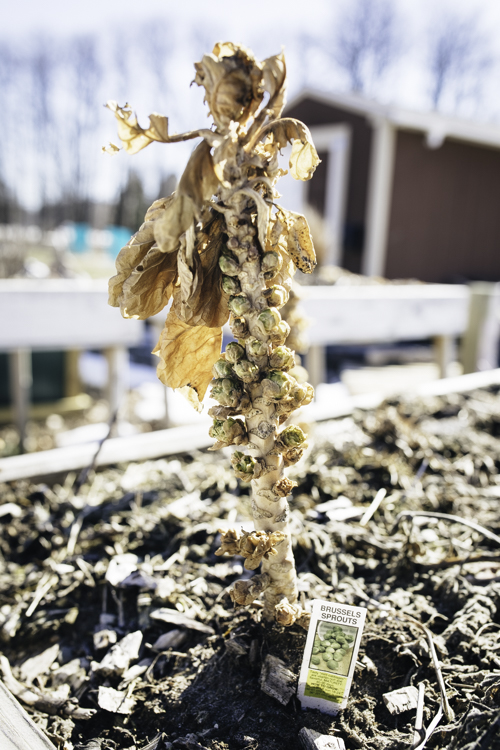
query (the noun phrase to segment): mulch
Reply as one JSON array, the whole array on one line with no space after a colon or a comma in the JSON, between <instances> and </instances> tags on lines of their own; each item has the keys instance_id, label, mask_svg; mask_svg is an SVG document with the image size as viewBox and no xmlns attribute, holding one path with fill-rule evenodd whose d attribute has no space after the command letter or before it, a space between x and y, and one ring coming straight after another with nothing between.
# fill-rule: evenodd
<instances>
[{"instance_id":1,"label":"mulch","mask_svg":"<svg viewBox=\"0 0 500 750\"><path fill-rule=\"evenodd\" d=\"M377 408L312 428L307 456L289 472L298 484L289 505L302 602L318 598L367 607L368 614L348 707L335 717L302 708L294 695L285 706L261 690L261 668L267 655L277 656L298 677L307 632L296 626L286 630L260 621L260 605L235 610L227 591L244 574L241 558L217 558L218 529L251 524L249 487L235 480L227 453L196 452L171 458L117 466L90 473L77 494L75 473L58 483L13 482L0 488L0 660L4 680L13 692L23 692L31 716L58 748L83 750L248 749L287 750L300 747L299 732L303 727L343 739L346 747L378 750L411 747L414 741L415 709L393 716L382 699L385 693L407 686L424 686L424 728L442 713L426 748L484 750L500 746L500 397L497 387L465 394L387 401Z\"/></svg>"}]
</instances>

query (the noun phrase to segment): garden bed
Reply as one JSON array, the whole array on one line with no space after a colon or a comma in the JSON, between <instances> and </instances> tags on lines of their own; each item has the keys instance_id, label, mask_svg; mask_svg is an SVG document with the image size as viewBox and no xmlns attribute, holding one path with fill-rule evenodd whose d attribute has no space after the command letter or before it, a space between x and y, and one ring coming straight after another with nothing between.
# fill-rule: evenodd
<instances>
[{"instance_id":1,"label":"garden bed","mask_svg":"<svg viewBox=\"0 0 500 750\"><path fill-rule=\"evenodd\" d=\"M227 588L244 573L240 558L216 558L218 528L250 524L249 487L236 481L227 455L202 452L100 469L74 495L75 472L61 484L37 484L24 480L1 486L0 633L4 682L19 691L8 670L37 698L30 715L58 748L96 750L185 748L189 750L286 749L298 747L302 727L343 739L347 748L395 748L412 746L416 711L391 715L382 694L410 685L425 685L424 723L427 727L442 705L439 682L424 625L436 649L451 711L441 718L427 748L490 748L500 741L500 655L498 649L500 589L500 479L500 389L496 386L462 394L387 400L380 407L317 426L307 456L290 472L298 483L291 500L292 529L302 599L322 598L369 608L348 708L336 717L302 709L294 695L285 706L261 690L261 670L267 655L278 656L295 676L299 673L306 632L296 626L286 630L261 622L258 603L249 609L233 609Z\"/></svg>"}]
</instances>

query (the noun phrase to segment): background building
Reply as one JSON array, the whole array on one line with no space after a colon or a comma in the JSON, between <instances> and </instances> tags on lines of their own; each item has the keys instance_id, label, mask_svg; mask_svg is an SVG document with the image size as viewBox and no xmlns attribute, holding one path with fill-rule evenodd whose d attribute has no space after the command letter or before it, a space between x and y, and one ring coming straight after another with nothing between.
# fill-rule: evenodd
<instances>
[{"instance_id":1,"label":"background building","mask_svg":"<svg viewBox=\"0 0 500 750\"><path fill-rule=\"evenodd\" d=\"M311 181L304 184L303 200L315 208L326 220L330 237L326 261L356 272L393 278L415 278L429 282L452 282L470 280L500 281L500 126L468 121L435 113L418 113L392 106L382 106L372 100L353 94L327 94L304 91L287 106L286 115L304 121L310 128L322 162Z\"/></svg>"}]
</instances>

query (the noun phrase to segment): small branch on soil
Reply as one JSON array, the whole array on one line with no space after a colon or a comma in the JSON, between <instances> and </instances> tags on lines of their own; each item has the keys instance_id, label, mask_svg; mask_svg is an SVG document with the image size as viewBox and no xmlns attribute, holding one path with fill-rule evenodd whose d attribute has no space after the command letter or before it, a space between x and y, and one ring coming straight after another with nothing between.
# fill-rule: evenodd
<instances>
[{"instance_id":1,"label":"small branch on soil","mask_svg":"<svg viewBox=\"0 0 500 750\"><path fill-rule=\"evenodd\" d=\"M450 724L454 718L454 714L453 710L449 704L446 692L446 688L435 648L431 631L421 623L405 613L399 612L394 608L380 603L363 593L361 598L395 619L405 620L416 626L424 632L427 640L440 691L440 706L438 711L425 733L425 738L421 744L411 750L422 750L444 714Z\"/></svg>"},{"instance_id":2,"label":"small branch on soil","mask_svg":"<svg viewBox=\"0 0 500 750\"><path fill-rule=\"evenodd\" d=\"M452 523L457 523L465 526L481 534L486 538L500 545L500 537L482 526L473 522L455 515L428 511L403 511L398 515L392 528L389 533L394 534L398 527L400 522L403 518L408 518L412 519L416 517L424 517L435 518L448 521Z\"/></svg>"},{"instance_id":3,"label":"small branch on soil","mask_svg":"<svg viewBox=\"0 0 500 750\"><path fill-rule=\"evenodd\" d=\"M367 524L379 507L387 494L387 490L385 488L381 488L376 494L370 505L364 514L360 521L360 526L366 526Z\"/></svg>"},{"instance_id":4,"label":"small branch on soil","mask_svg":"<svg viewBox=\"0 0 500 750\"><path fill-rule=\"evenodd\" d=\"M436 674L437 681L440 689L441 697L441 708L445 715L448 722L454 721L454 713L448 702L445 685L433 640L432 634L428 628L418 621L404 613L396 613L395 616L400 619L404 619L420 628L426 636L428 643L431 656ZM430 736L429 732L427 736Z\"/></svg>"},{"instance_id":5,"label":"small branch on soil","mask_svg":"<svg viewBox=\"0 0 500 750\"><path fill-rule=\"evenodd\" d=\"M460 557L446 558L440 561L424 563L416 563L420 571L431 571L439 569L444 569L456 566L461 566L473 563L484 562L500 562L500 557L498 553L494 554L482 553L484 554L473 555L465 557Z\"/></svg>"},{"instance_id":6,"label":"small branch on soil","mask_svg":"<svg viewBox=\"0 0 500 750\"><path fill-rule=\"evenodd\" d=\"M110 437L111 435L118 416L118 410L115 410L113 414L110 417L108 423L108 431L104 437L100 440L96 451L90 464L81 471L76 480L73 489L74 496L78 495L82 487L85 483L91 471L95 469L99 455L105 443Z\"/></svg>"},{"instance_id":7,"label":"small branch on soil","mask_svg":"<svg viewBox=\"0 0 500 750\"><path fill-rule=\"evenodd\" d=\"M74 699L68 699L64 701L58 700L48 695L36 692L26 687L16 680L12 673L9 661L5 656L0 655L0 672L2 673L4 682L6 686L13 695L27 705L31 706L37 710L51 715L60 714L76 719L89 719L96 713L95 709L86 709L80 708Z\"/></svg>"},{"instance_id":8,"label":"small branch on soil","mask_svg":"<svg viewBox=\"0 0 500 750\"><path fill-rule=\"evenodd\" d=\"M416 746L425 738L425 731L423 728L423 716L425 692L425 686L423 682L420 682L418 688L418 697L414 733L414 741L413 745Z\"/></svg>"}]
</instances>

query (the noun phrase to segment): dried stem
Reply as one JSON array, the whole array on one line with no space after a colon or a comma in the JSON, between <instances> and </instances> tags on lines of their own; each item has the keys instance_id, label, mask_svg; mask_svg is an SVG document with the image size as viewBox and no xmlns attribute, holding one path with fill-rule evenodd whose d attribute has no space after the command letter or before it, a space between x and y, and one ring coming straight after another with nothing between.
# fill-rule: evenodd
<instances>
[{"instance_id":1,"label":"dried stem","mask_svg":"<svg viewBox=\"0 0 500 750\"><path fill-rule=\"evenodd\" d=\"M397 517L392 528L390 533L393 534L396 530L400 522L404 518L425 517L434 518L460 524L465 526L481 534L486 538L499 544L500 544L500 537L484 527L474 522L455 515L429 511L402 511Z\"/></svg>"}]
</instances>

